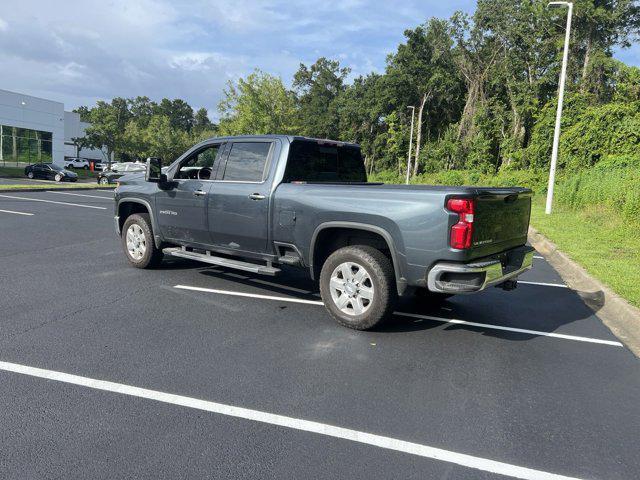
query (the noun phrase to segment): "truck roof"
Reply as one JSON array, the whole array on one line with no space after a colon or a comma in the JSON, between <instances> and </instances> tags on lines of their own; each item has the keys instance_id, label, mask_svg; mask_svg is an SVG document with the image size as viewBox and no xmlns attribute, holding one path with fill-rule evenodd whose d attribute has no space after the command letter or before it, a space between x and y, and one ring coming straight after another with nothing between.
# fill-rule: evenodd
<instances>
[{"instance_id":1,"label":"truck roof","mask_svg":"<svg viewBox=\"0 0 640 480\"><path fill-rule=\"evenodd\" d=\"M264 134L262 135L242 135L234 136L212 137L206 140L248 140L271 139L277 139L286 140L290 143L297 140L300 141L311 141L321 143L325 143L346 146L351 146L360 148L359 144L335 140L292 135L274 134Z\"/></svg>"}]
</instances>

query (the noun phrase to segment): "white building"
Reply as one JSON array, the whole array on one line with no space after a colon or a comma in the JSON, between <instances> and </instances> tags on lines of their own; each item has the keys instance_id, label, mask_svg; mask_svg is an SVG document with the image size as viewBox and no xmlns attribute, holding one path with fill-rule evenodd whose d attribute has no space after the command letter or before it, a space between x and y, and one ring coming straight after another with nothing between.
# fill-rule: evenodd
<instances>
[{"instance_id":1,"label":"white building","mask_svg":"<svg viewBox=\"0 0 640 480\"><path fill-rule=\"evenodd\" d=\"M78 114L71 112L65 112L63 103L22 94L0 89L0 165L17 166L41 162L52 162L63 165L66 157L78 156L96 160L105 158L100 150L83 149L78 153L72 139L82 137L88 124L81 122Z\"/></svg>"}]
</instances>

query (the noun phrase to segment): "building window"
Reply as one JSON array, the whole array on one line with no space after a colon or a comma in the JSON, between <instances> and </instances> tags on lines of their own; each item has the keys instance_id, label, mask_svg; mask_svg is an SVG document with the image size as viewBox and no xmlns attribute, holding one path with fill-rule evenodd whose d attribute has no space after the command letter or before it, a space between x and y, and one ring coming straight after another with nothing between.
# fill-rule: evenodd
<instances>
[{"instance_id":1,"label":"building window","mask_svg":"<svg viewBox=\"0 0 640 480\"><path fill-rule=\"evenodd\" d=\"M0 125L0 162L3 166L10 165L21 166L36 163L48 163L52 161L52 132L47 132L15 127L4 125Z\"/></svg>"}]
</instances>

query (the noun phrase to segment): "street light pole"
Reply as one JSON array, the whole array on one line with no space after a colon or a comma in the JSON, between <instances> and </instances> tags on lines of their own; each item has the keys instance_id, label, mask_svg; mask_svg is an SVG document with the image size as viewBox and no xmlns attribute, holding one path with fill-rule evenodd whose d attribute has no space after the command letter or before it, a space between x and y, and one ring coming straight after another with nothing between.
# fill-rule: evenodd
<instances>
[{"instance_id":1,"label":"street light pole","mask_svg":"<svg viewBox=\"0 0 640 480\"><path fill-rule=\"evenodd\" d=\"M573 7L573 3L562 1L552 1L547 6L564 6L568 7L566 28L564 45L563 58L559 84L558 101L553 141L552 153L545 212L547 214L551 214L553 200L559 143L561 123L564 95L567 65L568 61L570 35Z\"/></svg>"},{"instance_id":2,"label":"street light pole","mask_svg":"<svg viewBox=\"0 0 640 480\"><path fill-rule=\"evenodd\" d=\"M407 165L406 180L405 184L409 184L409 183L411 168L411 163L412 141L414 127L415 107L416 106L408 106L407 108L412 110L411 128L410 135L410 143L409 147Z\"/></svg>"}]
</instances>

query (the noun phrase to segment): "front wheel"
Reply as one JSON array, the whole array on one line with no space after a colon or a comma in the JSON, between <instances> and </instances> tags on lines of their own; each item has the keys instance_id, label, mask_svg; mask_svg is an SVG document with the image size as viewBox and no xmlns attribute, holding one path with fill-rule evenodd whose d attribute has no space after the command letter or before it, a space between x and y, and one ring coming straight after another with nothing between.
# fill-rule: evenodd
<instances>
[{"instance_id":1,"label":"front wheel","mask_svg":"<svg viewBox=\"0 0 640 480\"><path fill-rule=\"evenodd\" d=\"M132 215L127 218L123 226L121 235L123 247L128 260L134 266L138 268L149 268L158 265L162 259L163 255L162 251L156 247L153 237L152 227L149 214L142 213Z\"/></svg>"},{"instance_id":2,"label":"front wheel","mask_svg":"<svg viewBox=\"0 0 640 480\"><path fill-rule=\"evenodd\" d=\"M61 182L62 180L62 175L60 174L56 174L54 178L55 181L57 182Z\"/></svg>"},{"instance_id":3,"label":"front wheel","mask_svg":"<svg viewBox=\"0 0 640 480\"><path fill-rule=\"evenodd\" d=\"M109 182L107 178L105 177L101 177L99 181L99 184L104 185L108 185Z\"/></svg>"},{"instance_id":4,"label":"front wheel","mask_svg":"<svg viewBox=\"0 0 640 480\"><path fill-rule=\"evenodd\" d=\"M397 294L393 266L391 260L380 251L370 246L356 245L341 248L331 254L322 267L320 278L320 290L325 307L341 325L358 330L366 330L378 326L393 312L397 299Z\"/></svg>"}]
</instances>

